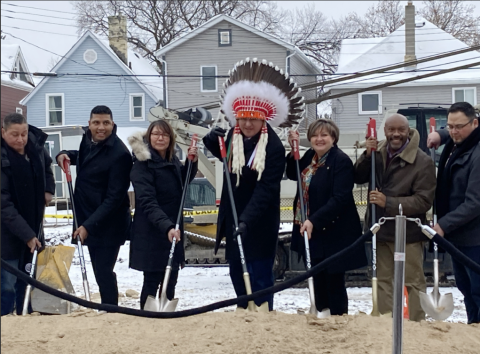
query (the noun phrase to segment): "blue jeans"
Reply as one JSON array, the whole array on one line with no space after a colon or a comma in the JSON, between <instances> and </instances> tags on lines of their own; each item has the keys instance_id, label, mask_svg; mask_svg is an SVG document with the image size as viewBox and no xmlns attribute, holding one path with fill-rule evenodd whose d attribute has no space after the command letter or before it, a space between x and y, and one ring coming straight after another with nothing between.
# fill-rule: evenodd
<instances>
[{"instance_id":1,"label":"blue jeans","mask_svg":"<svg viewBox=\"0 0 480 354\"><path fill-rule=\"evenodd\" d=\"M453 268L457 287L464 296L464 300L467 314L468 324L476 323L480 323L480 274L475 273L470 269L461 264L452 258L453 264ZM464 254L478 264L480 264L480 246L476 246L472 247L456 247Z\"/></svg>"},{"instance_id":2,"label":"blue jeans","mask_svg":"<svg viewBox=\"0 0 480 354\"><path fill-rule=\"evenodd\" d=\"M16 276L2 268L1 271L1 316L7 315L13 312L15 305L16 296L15 285L17 280ZM19 264L19 260L18 259L14 260L7 260L6 263L18 269Z\"/></svg>"},{"instance_id":3,"label":"blue jeans","mask_svg":"<svg viewBox=\"0 0 480 354\"><path fill-rule=\"evenodd\" d=\"M259 291L274 285L274 279L273 270L274 258L251 261L247 261L247 269L249 273L252 288L252 292ZM246 295L245 283L244 283L242 266L240 260L234 261L230 260L229 269L230 267L230 275L237 297L239 296ZM254 299L255 304L258 306L267 301L269 305L269 310L273 311L273 294ZM247 302L241 302L237 305L240 307L247 308Z\"/></svg>"}]
</instances>

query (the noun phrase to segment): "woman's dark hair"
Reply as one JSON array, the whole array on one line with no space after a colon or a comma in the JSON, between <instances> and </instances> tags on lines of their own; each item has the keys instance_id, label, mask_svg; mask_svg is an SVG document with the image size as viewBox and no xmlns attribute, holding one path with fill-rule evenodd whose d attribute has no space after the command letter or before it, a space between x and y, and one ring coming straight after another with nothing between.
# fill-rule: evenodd
<instances>
[{"instance_id":1,"label":"woman's dark hair","mask_svg":"<svg viewBox=\"0 0 480 354\"><path fill-rule=\"evenodd\" d=\"M109 114L112 121L113 121L113 116L112 112L110 108L104 105L99 105L97 106L96 106L91 110L90 119L92 118L93 114Z\"/></svg>"},{"instance_id":2,"label":"woman's dark hair","mask_svg":"<svg viewBox=\"0 0 480 354\"><path fill-rule=\"evenodd\" d=\"M151 123L147 130L146 135L147 142L149 146L152 146L151 141L151 135L154 128L157 127L165 133L169 135L170 141L166 153L166 159L171 162L175 152L175 146L176 142L175 138L175 134L172 127L167 121L162 120L158 120Z\"/></svg>"},{"instance_id":3,"label":"woman's dark hair","mask_svg":"<svg viewBox=\"0 0 480 354\"><path fill-rule=\"evenodd\" d=\"M307 136L308 140L310 141L313 136L318 132L316 131L322 131L322 130L329 134L333 139L334 140L333 144L337 144L337 143L339 139L339 129L337 125L331 120L323 119L319 119L310 124L310 125L308 129Z\"/></svg>"}]
</instances>

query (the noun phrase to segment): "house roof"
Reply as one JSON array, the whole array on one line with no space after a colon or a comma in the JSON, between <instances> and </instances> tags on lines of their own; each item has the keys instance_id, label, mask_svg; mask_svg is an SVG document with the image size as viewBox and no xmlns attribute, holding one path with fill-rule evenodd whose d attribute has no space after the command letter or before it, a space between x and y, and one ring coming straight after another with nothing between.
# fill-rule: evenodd
<instances>
[{"instance_id":1,"label":"house roof","mask_svg":"<svg viewBox=\"0 0 480 354\"><path fill-rule=\"evenodd\" d=\"M81 44L88 38L92 38L124 71L126 75L154 75L148 77L136 76L132 76L132 79L137 82L152 99L156 102L163 97L162 89L163 85L163 81L159 78L159 74L151 64L147 60L136 53L132 50L128 48L128 60L132 65L132 70L122 62L110 47L108 40L101 39L96 35L90 31L86 31L82 36L60 61L52 68L50 72L56 72L65 63ZM30 99L51 77L44 77L40 84L21 101L21 104L25 105Z\"/></svg>"},{"instance_id":2,"label":"house roof","mask_svg":"<svg viewBox=\"0 0 480 354\"><path fill-rule=\"evenodd\" d=\"M319 74L323 72L320 68L315 65L298 47L274 36L261 31L229 16L221 14L213 17L209 20L200 26L168 44L155 52L155 56L159 57L171 50L205 31L210 28L223 21L229 22L248 31L253 32L257 35L273 42L297 54L306 65L310 67L314 72Z\"/></svg>"},{"instance_id":3,"label":"house roof","mask_svg":"<svg viewBox=\"0 0 480 354\"><path fill-rule=\"evenodd\" d=\"M405 24L386 37L380 38L356 39L347 39L342 41L337 73L354 73L397 64L404 61L405 51ZM415 51L417 59L421 59L430 56L451 51L467 48L467 45L423 18L417 16L415 20L417 26L415 30ZM403 84L400 86L415 86L480 83L480 64L474 69L465 69L444 74ZM418 71L393 74L375 74L366 78L349 80L338 84L333 84L325 87L329 89L360 88L382 83L400 80L429 73L431 71ZM418 64L416 70L428 70L447 69L471 63L480 62L480 54L477 50L466 53ZM401 71L401 68L394 71Z\"/></svg>"},{"instance_id":4,"label":"house roof","mask_svg":"<svg viewBox=\"0 0 480 354\"><path fill-rule=\"evenodd\" d=\"M25 71L29 71L21 50L20 45L16 44L7 44L1 43L1 71L14 71L17 60L20 60ZM17 77L13 77L13 73L5 73L1 72L1 84L29 91L33 89L33 85L21 80ZM35 83L31 74L25 75L29 78L32 83Z\"/></svg>"}]
</instances>

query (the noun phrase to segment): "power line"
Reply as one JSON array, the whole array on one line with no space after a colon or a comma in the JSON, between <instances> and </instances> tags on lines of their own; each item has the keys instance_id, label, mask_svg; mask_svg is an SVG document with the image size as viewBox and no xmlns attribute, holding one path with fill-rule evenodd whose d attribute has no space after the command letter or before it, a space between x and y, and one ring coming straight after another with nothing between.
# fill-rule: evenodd
<instances>
[{"instance_id":1,"label":"power line","mask_svg":"<svg viewBox=\"0 0 480 354\"><path fill-rule=\"evenodd\" d=\"M43 21L41 21L30 19L19 18L5 15L0 15L2 17L18 20L22 20L34 22L48 24L55 25L59 25L69 27L77 27L76 25L72 25L56 23L49 22Z\"/></svg>"},{"instance_id":2,"label":"power line","mask_svg":"<svg viewBox=\"0 0 480 354\"><path fill-rule=\"evenodd\" d=\"M6 5L18 7L34 9L38 10L54 12L60 13L78 15L75 13L68 12L66 11L60 11L48 9L36 8L37 7L24 6L10 3L2 2L2 5Z\"/></svg>"},{"instance_id":3,"label":"power line","mask_svg":"<svg viewBox=\"0 0 480 354\"><path fill-rule=\"evenodd\" d=\"M79 38L75 35L66 34L44 31L34 29L18 28L20 27L10 26L2 24L1 26L3 27L12 28L20 30L34 31L35 32L45 33L57 35L61 35L66 36L75 37ZM13 35L9 34L10 36L14 37ZM7 34L9 33L3 32ZM15 38L17 38L16 36Z\"/></svg>"},{"instance_id":4,"label":"power line","mask_svg":"<svg viewBox=\"0 0 480 354\"><path fill-rule=\"evenodd\" d=\"M52 16L40 14L30 13L23 12L10 10L6 9L1 9L1 11L4 11L17 14L25 14L32 15L36 16L53 18L67 20L75 21L75 19L71 19L62 17Z\"/></svg>"},{"instance_id":5,"label":"power line","mask_svg":"<svg viewBox=\"0 0 480 354\"><path fill-rule=\"evenodd\" d=\"M399 85L400 84L423 79L455 71L464 69L475 66L480 65L480 60L478 62L467 64L460 66L443 70L436 72L405 79L395 81L360 89L349 91L342 93L331 95L331 90L326 94L314 99L307 100L303 103L308 104L313 103L317 104L323 101L346 96L357 94L362 92L375 90L391 86Z\"/></svg>"},{"instance_id":6,"label":"power line","mask_svg":"<svg viewBox=\"0 0 480 354\"><path fill-rule=\"evenodd\" d=\"M478 46L468 47L463 49L444 52L439 54L430 56L422 57L421 59L413 60L406 62L399 62L401 63L387 65L362 71L353 75L341 78L334 79L328 80L318 83L309 84L301 86L302 90L320 86L330 85L331 84L356 78L384 72L384 71L398 69L411 66L420 64L426 62L443 58L464 53L480 49L480 45L476 45Z\"/></svg>"}]
</instances>

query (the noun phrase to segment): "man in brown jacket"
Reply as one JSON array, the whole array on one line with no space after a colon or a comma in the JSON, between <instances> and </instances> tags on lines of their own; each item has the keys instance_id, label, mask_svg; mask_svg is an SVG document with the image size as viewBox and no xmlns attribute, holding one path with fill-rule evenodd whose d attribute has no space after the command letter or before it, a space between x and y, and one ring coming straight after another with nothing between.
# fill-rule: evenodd
<instances>
[{"instance_id":1,"label":"man in brown jacket","mask_svg":"<svg viewBox=\"0 0 480 354\"><path fill-rule=\"evenodd\" d=\"M376 168L376 182L377 190L369 192L369 205L365 219L366 226L371 224L370 213L370 204L375 204L377 217L392 217L399 214L399 205L402 204L403 214L411 218L420 218L424 224L426 220L426 212L432 207L436 184L435 168L432 159L419 148L420 137L418 131L409 127L408 120L403 115L395 114L387 118L385 125L385 132L386 140L377 143L376 138L370 137L367 141L367 149L360 157L355 166L355 183L362 184L370 181L371 167L371 152L373 147L379 151L375 162ZM417 225L407 221L406 236L405 284L408 290L409 318L415 321L425 320L425 314L420 305L419 292L426 292L426 283L423 270L423 250L426 239ZM393 292L395 220L385 222L377 234L377 267L378 289L378 305L380 313L384 314L392 311L393 302L392 298Z\"/></svg>"}]
</instances>

